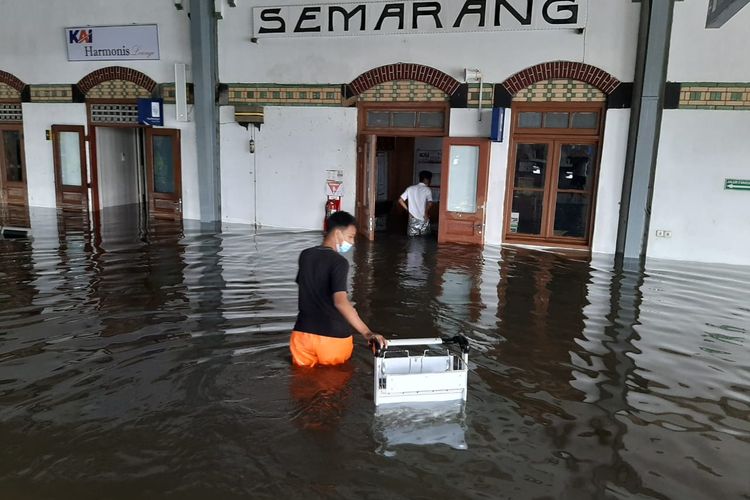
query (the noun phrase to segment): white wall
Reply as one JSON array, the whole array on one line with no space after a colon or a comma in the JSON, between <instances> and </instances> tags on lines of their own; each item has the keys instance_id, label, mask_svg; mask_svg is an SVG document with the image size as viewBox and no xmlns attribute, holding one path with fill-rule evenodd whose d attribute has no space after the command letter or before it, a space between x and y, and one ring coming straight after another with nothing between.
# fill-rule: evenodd
<instances>
[{"instance_id":1,"label":"white wall","mask_svg":"<svg viewBox=\"0 0 750 500\"><path fill-rule=\"evenodd\" d=\"M255 167L251 170L257 181L257 217L259 225L274 227L308 229L322 229L324 214L326 170L344 169L344 186L343 209L353 213L355 205L357 110L352 108L265 107L264 112L264 124L256 136ZM238 195L238 200L224 203L250 203L250 197L246 194L240 198L240 194L254 192L252 184L242 185L253 177L241 176L233 192ZM235 153L235 162L245 162L238 147Z\"/></svg>"},{"instance_id":2,"label":"white wall","mask_svg":"<svg viewBox=\"0 0 750 500\"><path fill-rule=\"evenodd\" d=\"M223 107L220 132L221 146L220 150L221 158L221 176L222 222L228 223L249 224L255 224L255 194L253 180L254 173L253 169L257 155L251 154L249 150L249 142L253 134L254 126L249 131L234 121L234 107Z\"/></svg>"},{"instance_id":3,"label":"white wall","mask_svg":"<svg viewBox=\"0 0 750 500\"><path fill-rule=\"evenodd\" d=\"M182 185L183 209L183 219L200 220L200 207L198 171L199 167L197 157L195 126L192 115L192 106L189 106L189 115L191 122L176 122L176 106L164 104L164 128L180 129L181 147Z\"/></svg>"},{"instance_id":4,"label":"white wall","mask_svg":"<svg viewBox=\"0 0 750 500\"><path fill-rule=\"evenodd\" d=\"M419 63L437 68L460 80L465 68L480 68L489 82L502 82L512 74L538 63L556 60L571 60L594 64L622 80L633 81L639 4L628 1L612 1L590 0L589 5L589 26L585 35L569 30L527 31L509 31L489 33L463 33L410 35L360 36L321 38L265 38L256 44L250 42L252 30L252 2L240 2L237 8L225 9L225 18L219 22L219 60L221 82L326 83L344 83L377 66L399 62ZM288 0L267 0L261 5L296 4ZM253 61L253 64L238 64L237 61Z\"/></svg>"},{"instance_id":5,"label":"white wall","mask_svg":"<svg viewBox=\"0 0 750 500\"><path fill-rule=\"evenodd\" d=\"M727 111L675 110L664 112L657 165L649 240L648 257L748 265L750 260L750 192L724 190L724 178L750 178L748 159L750 155L750 117L747 112ZM655 231L660 229L672 231L672 238L656 238Z\"/></svg>"},{"instance_id":6,"label":"white wall","mask_svg":"<svg viewBox=\"0 0 750 500\"><path fill-rule=\"evenodd\" d=\"M1 70L9 72L28 84L43 83L75 83L90 72L102 67L113 65L121 65L139 70L158 82L174 82L174 62L191 63L189 23L186 11L177 11L172 1L132 0L125 2L106 0L2 0L0 20L0 33L3 33ZM120 61L68 62L64 31L66 27L86 25L117 25L155 23L159 26L160 61Z\"/></svg>"},{"instance_id":7,"label":"white wall","mask_svg":"<svg viewBox=\"0 0 750 500\"><path fill-rule=\"evenodd\" d=\"M52 142L46 140L45 130L50 130L53 124L62 125L86 125L86 108L84 104L47 104L23 103L24 146L25 150L29 200L29 206L36 207L56 208L56 198Z\"/></svg>"},{"instance_id":8,"label":"white wall","mask_svg":"<svg viewBox=\"0 0 750 500\"><path fill-rule=\"evenodd\" d=\"M99 127L96 130L96 143L99 196L100 207L104 208L138 203L138 169L136 153L136 129Z\"/></svg>"},{"instance_id":9,"label":"white wall","mask_svg":"<svg viewBox=\"0 0 750 500\"><path fill-rule=\"evenodd\" d=\"M746 6L720 29L705 29L708 0L700 1L691 0L675 4L674 18L668 75L668 81L685 82L750 82L750 65L748 61L747 50L750 45L750 6Z\"/></svg>"},{"instance_id":10,"label":"white wall","mask_svg":"<svg viewBox=\"0 0 750 500\"><path fill-rule=\"evenodd\" d=\"M616 243L619 220L619 214L629 129L630 110L611 109L607 112L598 185L594 230L592 242L592 252L612 254L616 251Z\"/></svg>"}]
</instances>

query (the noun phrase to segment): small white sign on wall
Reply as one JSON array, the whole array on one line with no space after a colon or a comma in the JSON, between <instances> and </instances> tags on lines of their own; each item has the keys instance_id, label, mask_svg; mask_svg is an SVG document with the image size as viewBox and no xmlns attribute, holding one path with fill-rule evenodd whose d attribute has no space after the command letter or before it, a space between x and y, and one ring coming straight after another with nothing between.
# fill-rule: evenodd
<instances>
[{"instance_id":1,"label":"small white sign on wall","mask_svg":"<svg viewBox=\"0 0 750 500\"><path fill-rule=\"evenodd\" d=\"M155 23L147 25L139 25L84 27L72 27L64 29L68 57L68 61L123 60L159 60L159 46L158 27Z\"/></svg>"},{"instance_id":2,"label":"small white sign on wall","mask_svg":"<svg viewBox=\"0 0 750 500\"><path fill-rule=\"evenodd\" d=\"M326 170L326 184L325 188L326 196L331 197L342 197L344 194L344 188L343 184L344 172L343 170Z\"/></svg>"}]
</instances>

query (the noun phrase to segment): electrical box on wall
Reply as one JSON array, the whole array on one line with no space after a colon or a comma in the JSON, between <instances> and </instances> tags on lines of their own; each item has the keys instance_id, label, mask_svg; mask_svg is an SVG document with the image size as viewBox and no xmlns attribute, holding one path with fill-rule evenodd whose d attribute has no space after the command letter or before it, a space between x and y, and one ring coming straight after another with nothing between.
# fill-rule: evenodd
<instances>
[{"instance_id":1,"label":"electrical box on wall","mask_svg":"<svg viewBox=\"0 0 750 500\"><path fill-rule=\"evenodd\" d=\"M502 142L504 133L504 124L505 108L492 108L492 121L491 126L490 139L495 142Z\"/></svg>"}]
</instances>

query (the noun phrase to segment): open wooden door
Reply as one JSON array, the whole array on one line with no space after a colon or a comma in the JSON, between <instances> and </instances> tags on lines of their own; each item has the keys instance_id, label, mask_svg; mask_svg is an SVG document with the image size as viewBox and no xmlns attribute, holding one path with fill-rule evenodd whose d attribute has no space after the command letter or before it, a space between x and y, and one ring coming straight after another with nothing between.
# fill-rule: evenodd
<instances>
[{"instance_id":1,"label":"open wooden door","mask_svg":"<svg viewBox=\"0 0 750 500\"><path fill-rule=\"evenodd\" d=\"M53 151L57 207L67 214L88 214L89 207L88 180L85 147L85 128L82 126L52 125L52 131Z\"/></svg>"},{"instance_id":2,"label":"open wooden door","mask_svg":"<svg viewBox=\"0 0 750 500\"><path fill-rule=\"evenodd\" d=\"M439 242L454 242L482 245L484 240L485 209L488 183L490 142L486 139L460 138L448 138L444 140L440 212L440 220L438 236Z\"/></svg>"},{"instance_id":3,"label":"open wooden door","mask_svg":"<svg viewBox=\"0 0 750 500\"><path fill-rule=\"evenodd\" d=\"M176 129L160 129L148 128L146 132L146 163L147 169L146 182L149 216L154 218L161 219L182 220L181 174L180 131Z\"/></svg>"},{"instance_id":4,"label":"open wooden door","mask_svg":"<svg viewBox=\"0 0 750 500\"><path fill-rule=\"evenodd\" d=\"M359 233L371 240L375 238L375 213L377 189L377 136L369 134L359 136L358 145L358 159L356 212L355 216L357 220Z\"/></svg>"},{"instance_id":5,"label":"open wooden door","mask_svg":"<svg viewBox=\"0 0 750 500\"><path fill-rule=\"evenodd\" d=\"M22 125L0 125L0 225L9 226L28 227L30 224L28 204L28 195Z\"/></svg>"}]
</instances>

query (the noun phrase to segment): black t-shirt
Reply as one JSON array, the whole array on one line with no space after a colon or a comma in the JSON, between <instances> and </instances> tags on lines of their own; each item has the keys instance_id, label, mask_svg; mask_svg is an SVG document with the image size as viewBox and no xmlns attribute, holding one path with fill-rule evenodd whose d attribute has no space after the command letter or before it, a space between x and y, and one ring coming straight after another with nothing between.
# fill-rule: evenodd
<instances>
[{"instance_id":1,"label":"black t-shirt","mask_svg":"<svg viewBox=\"0 0 750 500\"><path fill-rule=\"evenodd\" d=\"M328 337L345 338L351 336L351 330L348 323L334 305L333 296L334 292L347 292L348 261L334 250L327 247L320 246L307 249L302 252L299 259L299 268L296 280L299 287L299 295L298 302L299 312L294 330Z\"/></svg>"}]
</instances>

